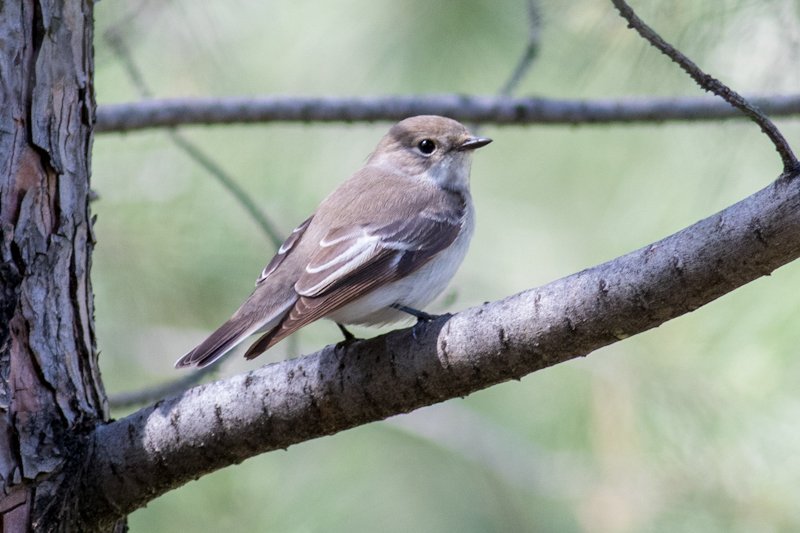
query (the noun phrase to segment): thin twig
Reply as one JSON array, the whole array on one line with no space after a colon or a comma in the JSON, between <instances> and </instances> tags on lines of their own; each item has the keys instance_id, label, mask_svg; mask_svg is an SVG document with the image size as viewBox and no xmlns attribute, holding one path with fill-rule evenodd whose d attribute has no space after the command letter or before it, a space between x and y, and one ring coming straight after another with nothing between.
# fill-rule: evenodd
<instances>
[{"instance_id":1,"label":"thin twig","mask_svg":"<svg viewBox=\"0 0 800 533\"><path fill-rule=\"evenodd\" d=\"M528 22L528 38L524 50L511 74L499 91L499 96L510 96L517 88L528 72L538 54L540 46L541 24L541 17L536 0L527 0Z\"/></svg>"},{"instance_id":2,"label":"thin twig","mask_svg":"<svg viewBox=\"0 0 800 533\"><path fill-rule=\"evenodd\" d=\"M242 206L276 248L280 246L283 240L280 232L258 207L250 196L239 186L237 182L200 148L189 140L174 128L170 128L167 133L172 142L218 181ZM192 372L185 376L163 384L135 391L113 395L109 398L109 405L114 409L123 408L148 403L167 396L174 395L197 384L207 375L219 369L210 367ZM144 76L134 61L121 35L115 31L107 31L104 36L108 44L121 62L131 81L143 97L152 98L152 92L144 80Z\"/></svg>"},{"instance_id":3,"label":"thin twig","mask_svg":"<svg viewBox=\"0 0 800 533\"><path fill-rule=\"evenodd\" d=\"M444 94L438 95L360 97L310 97L276 96L145 100L131 103L99 105L95 133L113 133L187 125L245 124L280 122L325 123L392 122L418 114L435 114L453 117L463 122L500 125L563 125L659 123L670 121L698 121L744 119L743 114L726 103L711 97L677 98L637 98L578 100L565 100L533 97L519 98ZM749 99L764 110L776 116L800 116L800 94L754 96Z\"/></svg>"},{"instance_id":4,"label":"thin twig","mask_svg":"<svg viewBox=\"0 0 800 533\"><path fill-rule=\"evenodd\" d=\"M123 65L123 69L127 74L129 79L141 96L148 98L153 98L153 94L149 87L144 80L143 74L135 63L128 47L119 31L115 28L111 28L104 33L104 38L107 43L118 59Z\"/></svg>"},{"instance_id":5,"label":"thin twig","mask_svg":"<svg viewBox=\"0 0 800 533\"><path fill-rule=\"evenodd\" d=\"M210 174L236 199L269 239L276 249L282 244L283 240L282 232L276 226L263 212L250 197L226 171L201 149L176 130L172 129L168 134L174 144ZM152 92L145 81L142 73L136 64L123 38L116 32L106 32L104 37L121 62L131 81L142 96L146 98L152 98Z\"/></svg>"},{"instance_id":6,"label":"thin twig","mask_svg":"<svg viewBox=\"0 0 800 533\"><path fill-rule=\"evenodd\" d=\"M532 66L533 62L538 55L540 40L541 18L536 0L527 0L528 24L528 37L525 46L521 55L510 75L500 88L497 94L502 97L509 97L518 87ZM479 133L482 124L476 123L469 123L469 129L475 134Z\"/></svg>"},{"instance_id":7,"label":"thin twig","mask_svg":"<svg viewBox=\"0 0 800 533\"><path fill-rule=\"evenodd\" d=\"M148 23L152 24L158 17L166 2L150 0L139 0L139 1L126 3L121 14L112 22L107 26L103 36L107 43L111 45L111 50L113 57L118 55L115 45L111 40L118 39L123 39L137 31L138 20L144 15L148 15ZM95 60L97 67L103 60L108 58L101 58L97 50ZM156 9L151 9L151 4L155 4Z\"/></svg>"},{"instance_id":8,"label":"thin twig","mask_svg":"<svg viewBox=\"0 0 800 533\"><path fill-rule=\"evenodd\" d=\"M170 128L167 133L173 143L211 175L236 199L269 239L276 249L280 247L283 241L283 234L258 206L255 202L230 174L226 172L212 158L175 128ZM106 38L113 49L123 63L130 79L142 96L151 98L152 94L124 41L118 33L107 33ZM299 354L298 341L298 335L293 335L287 342L287 352L290 356ZM195 377L198 381L203 374ZM195 383L189 383L189 387Z\"/></svg>"},{"instance_id":9,"label":"thin twig","mask_svg":"<svg viewBox=\"0 0 800 533\"><path fill-rule=\"evenodd\" d=\"M189 373L182 377L165 383L134 391L119 393L109 396L109 404L112 409L122 409L150 403L166 397L173 396L197 384L205 377L213 374L219 370L221 366L208 366L193 372Z\"/></svg>"},{"instance_id":10,"label":"thin twig","mask_svg":"<svg viewBox=\"0 0 800 533\"><path fill-rule=\"evenodd\" d=\"M217 179L220 184L235 198L270 240L276 249L283 243L283 237L274 224L270 221L244 189L207 154L178 131L170 129L168 134L173 143L198 164Z\"/></svg>"},{"instance_id":11,"label":"thin twig","mask_svg":"<svg viewBox=\"0 0 800 533\"><path fill-rule=\"evenodd\" d=\"M685 55L668 43L650 27L640 19L629 5L623 0L611 0L623 18L627 20L630 28L634 29L645 39L679 66L703 89L719 96L731 105L738 109L757 124L773 143L783 162L784 173L787 174L799 168L798 161L787 141L772 121L763 113L735 91L722 82L707 74Z\"/></svg>"}]
</instances>

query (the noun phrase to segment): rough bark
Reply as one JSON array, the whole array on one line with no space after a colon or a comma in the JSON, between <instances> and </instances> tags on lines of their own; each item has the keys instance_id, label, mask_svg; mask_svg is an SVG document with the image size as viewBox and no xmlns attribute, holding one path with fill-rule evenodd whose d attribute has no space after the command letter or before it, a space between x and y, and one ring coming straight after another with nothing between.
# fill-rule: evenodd
<instances>
[{"instance_id":1,"label":"rough bark","mask_svg":"<svg viewBox=\"0 0 800 533\"><path fill-rule=\"evenodd\" d=\"M145 408L125 418L96 428L93 455L86 481L96 518L101 524L136 509L157 496L203 474L262 453L470 393L588 353L651 328L696 309L800 256L800 177L786 175L758 193L663 240L606 263L540 287L419 326L341 348L329 347L312 355L267 366L240 376L198 387Z\"/></svg>"},{"instance_id":2,"label":"rough bark","mask_svg":"<svg viewBox=\"0 0 800 533\"><path fill-rule=\"evenodd\" d=\"M88 203L90 158L95 107L92 84L92 0L17 0L0 2L0 154L3 171L0 177L0 426L0 514L4 531L80 530L80 475L86 448L86 437L97 423L106 418L105 395L100 382L95 343L91 286L89 276L93 240Z\"/></svg>"}]
</instances>

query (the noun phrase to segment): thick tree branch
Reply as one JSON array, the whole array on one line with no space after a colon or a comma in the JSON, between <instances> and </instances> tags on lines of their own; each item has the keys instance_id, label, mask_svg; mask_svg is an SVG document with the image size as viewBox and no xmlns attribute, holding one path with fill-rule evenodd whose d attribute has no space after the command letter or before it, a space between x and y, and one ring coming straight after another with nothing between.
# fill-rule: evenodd
<instances>
[{"instance_id":1,"label":"thick tree branch","mask_svg":"<svg viewBox=\"0 0 800 533\"><path fill-rule=\"evenodd\" d=\"M84 463L85 505L80 511L88 523L109 524L161 494L201 475L249 457L466 394L577 357L685 314L759 277L800 256L800 186L793 154L778 149L784 159L785 173L772 185L731 207L665 239L627 255L535 289L428 323L341 348L328 347L310 356L270 365L241 376L198 387L139 411L122 420L98 426L90 438L91 457ZM517 107L510 116L493 114L490 121L443 110L413 110L400 114L440 113L475 122L516 123L525 110ZM272 120L310 120L307 108L300 108ZM465 104L488 99L459 99L456 106L463 111ZM396 119L401 117L360 117L356 120ZM323 115L312 120L345 120Z\"/></svg>"},{"instance_id":2,"label":"thick tree branch","mask_svg":"<svg viewBox=\"0 0 800 533\"><path fill-rule=\"evenodd\" d=\"M185 125L201 125L280 122L360 122L393 121L419 114L436 114L450 116L464 122L501 125L651 123L670 121L696 121L742 119L742 114L726 103L710 97L688 98L637 98L584 100L563 100L527 97L521 98L451 95L363 97L308 97L276 96L147 100L133 103L105 104L98 108L95 133L120 132ZM748 100L772 116L797 116L800 112L800 94L754 96Z\"/></svg>"},{"instance_id":3,"label":"thick tree branch","mask_svg":"<svg viewBox=\"0 0 800 533\"><path fill-rule=\"evenodd\" d=\"M614 260L540 287L410 329L397 331L341 349L330 346L312 355L269 365L246 374L200 386L147 407L123 419L98 427L93 436L93 457L86 465L91 507L83 512L104 522L130 512L155 497L201 475L259 454L460 396L589 353L601 347L652 328L695 309L775 269L800 256L800 180L794 175L785 176L761 191L715 215L658 242Z\"/></svg>"}]
</instances>

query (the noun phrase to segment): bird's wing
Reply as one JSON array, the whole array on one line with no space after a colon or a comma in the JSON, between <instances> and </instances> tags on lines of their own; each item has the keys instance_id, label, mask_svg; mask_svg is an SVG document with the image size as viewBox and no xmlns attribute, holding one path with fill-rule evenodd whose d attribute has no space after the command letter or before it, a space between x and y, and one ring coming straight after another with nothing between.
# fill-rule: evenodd
<instances>
[{"instance_id":1,"label":"bird's wing","mask_svg":"<svg viewBox=\"0 0 800 533\"><path fill-rule=\"evenodd\" d=\"M298 329L344 306L384 284L404 277L419 269L438 253L451 245L461 231L465 210L465 206L445 215L424 210L415 215L378 226L364 225L332 229L321 239L306 268L294 286L299 297L278 327L265 334L248 349L244 357L253 358Z\"/></svg>"},{"instance_id":2,"label":"bird's wing","mask_svg":"<svg viewBox=\"0 0 800 533\"><path fill-rule=\"evenodd\" d=\"M295 228L289 236L282 244L275 255L265 267L256 282L256 286L262 284L283 262L298 242L313 219L312 215Z\"/></svg>"},{"instance_id":3,"label":"bird's wing","mask_svg":"<svg viewBox=\"0 0 800 533\"><path fill-rule=\"evenodd\" d=\"M204 367L214 362L231 350L252 334L261 331L270 331L276 327L297 300L297 294L290 290L288 295L275 290L275 286L267 286L265 282L277 269L293 250L312 220L313 215L297 227L282 244L276 254L264 269L256 282L256 289L231 318L222 325L200 344L182 357L175 364L176 368L191 366Z\"/></svg>"}]
</instances>

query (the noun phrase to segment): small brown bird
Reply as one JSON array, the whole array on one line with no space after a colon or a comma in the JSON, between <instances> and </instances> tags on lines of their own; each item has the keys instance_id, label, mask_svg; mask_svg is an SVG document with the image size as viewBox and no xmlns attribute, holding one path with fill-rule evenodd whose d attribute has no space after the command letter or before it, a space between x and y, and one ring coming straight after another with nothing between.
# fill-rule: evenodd
<instances>
[{"instance_id":1,"label":"small brown bird","mask_svg":"<svg viewBox=\"0 0 800 533\"><path fill-rule=\"evenodd\" d=\"M321 318L331 319L338 324L347 338L352 338L343 325L379 325L403 320L410 314L420 319L430 318L421 309L443 291L465 256L474 228L474 211L469 186L472 151L489 143L491 139L474 136L459 122L441 116L415 116L396 123L382 139L363 167L331 193L320 205L314 214L295 228L257 279L255 289L230 319L199 345L175 362L177 367L210 365L255 332L263 334L244 354L250 360L300 328Z\"/></svg>"}]
</instances>

